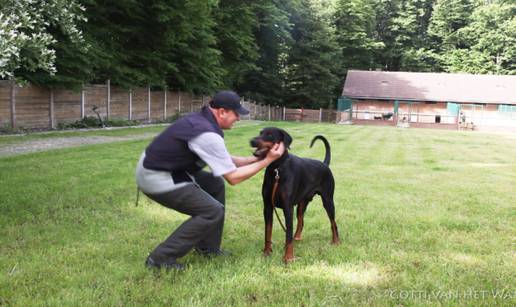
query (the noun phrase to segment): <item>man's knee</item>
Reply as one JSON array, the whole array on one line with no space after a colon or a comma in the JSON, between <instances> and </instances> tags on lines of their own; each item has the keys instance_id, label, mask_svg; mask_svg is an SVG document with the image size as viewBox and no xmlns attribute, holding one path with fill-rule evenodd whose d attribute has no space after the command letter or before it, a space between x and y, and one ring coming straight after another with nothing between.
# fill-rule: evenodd
<instances>
[{"instance_id":1,"label":"man's knee","mask_svg":"<svg viewBox=\"0 0 516 307\"><path fill-rule=\"evenodd\" d=\"M210 212L209 216L207 216L207 218L210 222L215 223L217 223L224 219L225 211L225 207L220 204L216 204L218 205L214 205Z\"/></svg>"},{"instance_id":2,"label":"man's knee","mask_svg":"<svg viewBox=\"0 0 516 307\"><path fill-rule=\"evenodd\" d=\"M225 182L222 176L215 176L217 177L213 177L213 184L214 190L219 191L224 191L225 187Z\"/></svg>"},{"instance_id":3,"label":"man's knee","mask_svg":"<svg viewBox=\"0 0 516 307\"><path fill-rule=\"evenodd\" d=\"M212 177L212 179L210 183L210 185L207 189L207 192L218 201L223 205L225 205L225 182L223 178L224 177L218 176L216 177Z\"/></svg>"}]
</instances>

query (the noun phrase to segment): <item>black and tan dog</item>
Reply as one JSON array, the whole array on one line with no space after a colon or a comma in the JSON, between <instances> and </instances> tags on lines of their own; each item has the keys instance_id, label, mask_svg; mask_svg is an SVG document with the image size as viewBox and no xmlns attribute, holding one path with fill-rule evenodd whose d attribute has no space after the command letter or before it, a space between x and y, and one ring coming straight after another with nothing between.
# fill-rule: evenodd
<instances>
[{"instance_id":1,"label":"black and tan dog","mask_svg":"<svg viewBox=\"0 0 516 307\"><path fill-rule=\"evenodd\" d=\"M265 238L264 255L269 256L272 251L272 244L271 239L272 235L273 215L274 207L282 208L284 212L286 228L286 239L284 261L289 262L294 259L293 240L300 240L304 224L303 220L308 204L317 193L321 196L323 204L331 223L332 239L333 244L340 244L337 226L335 222L335 210L333 198L335 183L331 170L328 166L331 158L329 142L323 136L317 135L311 140L310 148L318 138L324 143L326 151L324 162L312 159L301 158L289 153L288 150L293 138L284 130L272 127L263 129L258 136L251 140L251 146L257 148L253 155L263 158L276 143L284 142L286 150L282 156L267 167L262 187L262 194L264 202ZM293 210L297 204L297 228L293 237Z\"/></svg>"}]
</instances>

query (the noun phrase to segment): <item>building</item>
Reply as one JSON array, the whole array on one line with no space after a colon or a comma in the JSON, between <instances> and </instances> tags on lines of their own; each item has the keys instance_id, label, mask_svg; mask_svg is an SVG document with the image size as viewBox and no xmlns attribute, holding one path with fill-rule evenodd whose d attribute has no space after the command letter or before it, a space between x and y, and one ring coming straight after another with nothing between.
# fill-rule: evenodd
<instances>
[{"instance_id":1,"label":"building","mask_svg":"<svg viewBox=\"0 0 516 307\"><path fill-rule=\"evenodd\" d=\"M342 113L341 121L350 121L355 124L380 125L450 129L467 129L485 131L511 131L516 132L516 76L432 73L365 71L350 70L347 75L339 105L339 111L348 111Z\"/></svg>"}]
</instances>

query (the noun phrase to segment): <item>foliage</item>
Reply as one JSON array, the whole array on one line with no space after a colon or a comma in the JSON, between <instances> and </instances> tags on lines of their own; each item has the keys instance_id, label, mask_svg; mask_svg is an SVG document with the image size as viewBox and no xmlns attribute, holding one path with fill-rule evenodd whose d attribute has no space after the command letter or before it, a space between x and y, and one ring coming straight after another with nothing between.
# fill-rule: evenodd
<instances>
[{"instance_id":1,"label":"foliage","mask_svg":"<svg viewBox=\"0 0 516 307\"><path fill-rule=\"evenodd\" d=\"M102 127L102 123L100 121L98 117L88 116L83 118L72 123L58 123L58 129L71 129L92 128L97 128ZM115 127L132 126L139 125L139 122L134 120L130 120L118 118L111 118L103 122L106 127Z\"/></svg>"},{"instance_id":2,"label":"foliage","mask_svg":"<svg viewBox=\"0 0 516 307\"><path fill-rule=\"evenodd\" d=\"M434 64L428 54L424 49L427 43L427 29L432 9L433 0L397 0L393 1L380 1L376 2L375 7L376 23L374 37L383 43L384 47L375 53L375 60L382 69L396 71L400 70L415 71L430 71Z\"/></svg>"},{"instance_id":3,"label":"foliage","mask_svg":"<svg viewBox=\"0 0 516 307\"><path fill-rule=\"evenodd\" d=\"M373 35L375 25L373 17L375 16L373 7L371 1L367 0L339 0L337 5L334 22L336 27L337 35L337 40L342 51L342 57L343 75L348 68L361 69L366 69L375 67L373 60L373 55L384 47L385 43L374 38Z\"/></svg>"},{"instance_id":4,"label":"foliage","mask_svg":"<svg viewBox=\"0 0 516 307\"><path fill-rule=\"evenodd\" d=\"M329 24L324 22L323 16L319 15L314 6L308 0L300 0L295 3L290 15L290 21L293 26L291 30L292 44L289 51L284 72L285 76L285 105L290 106L302 106L306 108L326 108L334 104L334 98L342 83L338 73L341 69L341 64L339 60L339 51L334 30Z\"/></svg>"},{"instance_id":5,"label":"foliage","mask_svg":"<svg viewBox=\"0 0 516 307\"><path fill-rule=\"evenodd\" d=\"M259 0L255 2L253 9L254 13L257 17L258 24L254 31L255 40L258 47L258 58L256 62L257 68L244 74L243 81L236 86L238 92L258 102L275 105L282 105L284 79L282 74L284 70L286 60L292 40L290 32L291 26L288 19L288 8L292 1Z\"/></svg>"},{"instance_id":6,"label":"foliage","mask_svg":"<svg viewBox=\"0 0 516 307\"><path fill-rule=\"evenodd\" d=\"M253 31L258 27L258 19L254 12L256 4L251 3L251 1L227 0L220 0L214 12L215 24L214 28L217 41L217 48L221 53L221 65L224 72L221 85L227 88L233 88L243 82L243 77L248 73L257 69L256 61L259 57L258 48Z\"/></svg>"},{"instance_id":7,"label":"foliage","mask_svg":"<svg viewBox=\"0 0 516 307\"><path fill-rule=\"evenodd\" d=\"M86 83L104 83L109 78L112 84L124 87L150 86L154 88L167 88L209 95L220 89L232 88L247 98L266 104L316 108L335 104L348 69L478 73L487 74L516 74L516 5L513 1L497 0L276 0L239 1L233 0L144 0L115 0L111 1L85 0L18 1L0 0L0 78L12 78L52 87L77 88Z\"/></svg>"},{"instance_id":8,"label":"foliage","mask_svg":"<svg viewBox=\"0 0 516 307\"><path fill-rule=\"evenodd\" d=\"M428 31L433 40L439 46L435 50L440 58L440 64L445 71L454 72L510 74L515 74L516 56L515 52L516 46L516 19L515 15L516 9L514 2L496 1L489 1L455 0L453 1L437 1Z\"/></svg>"},{"instance_id":9,"label":"foliage","mask_svg":"<svg viewBox=\"0 0 516 307\"><path fill-rule=\"evenodd\" d=\"M52 0L48 1L26 0L0 0L0 51L0 78L14 78L18 69L31 72L41 69L52 75L56 72L56 52L54 48L58 38L52 29L61 32L61 38L66 39L77 45L83 44L83 36L76 23L84 20L83 13L84 8L73 0Z\"/></svg>"},{"instance_id":10,"label":"foliage","mask_svg":"<svg viewBox=\"0 0 516 307\"><path fill-rule=\"evenodd\" d=\"M20 132L20 129L18 128L12 128L10 124L8 123L1 125L0 128L0 134L15 134Z\"/></svg>"},{"instance_id":11,"label":"foliage","mask_svg":"<svg viewBox=\"0 0 516 307\"><path fill-rule=\"evenodd\" d=\"M444 61L448 71L456 71L472 73L477 73L516 74L516 4L503 6L499 3L490 3L490 4L478 7L473 13L469 24L458 31L458 35L461 39L463 47L459 47L447 56Z\"/></svg>"}]
</instances>

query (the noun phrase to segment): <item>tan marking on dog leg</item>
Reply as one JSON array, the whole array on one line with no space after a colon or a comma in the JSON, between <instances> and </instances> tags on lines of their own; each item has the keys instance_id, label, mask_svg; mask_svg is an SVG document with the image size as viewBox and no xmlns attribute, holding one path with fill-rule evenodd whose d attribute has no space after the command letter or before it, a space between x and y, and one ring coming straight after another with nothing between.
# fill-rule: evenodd
<instances>
[{"instance_id":1,"label":"tan marking on dog leg","mask_svg":"<svg viewBox=\"0 0 516 307\"><path fill-rule=\"evenodd\" d=\"M265 233L265 243L263 252L264 256L270 256L270 255L272 252L272 224L266 224Z\"/></svg>"},{"instance_id":2,"label":"tan marking on dog leg","mask_svg":"<svg viewBox=\"0 0 516 307\"><path fill-rule=\"evenodd\" d=\"M293 250L294 245L293 242L292 242L285 244L285 254L283 258L283 261L287 264L295 260L294 253L294 248Z\"/></svg>"},{"instance_id":3,"label":"tan marking on dog leg","mask_svg":"<svg viewBox=\"0 0 516 307\"><path fill-rule=\"evenodd\" d=\"M332 244L337 245L339 245L341 243L339 237L336 223L333 219L331 222L332 234Z\"/></svg>"},{"instance_id":4,"label":"tan marking on dog leg","mask_svg":"<svg viewBox=\"0 0 516 307\"><path fill-rule=\"evenodd\" d=\"M302 232L304 225L304 217L303 213L305 205L305 203L303 202L299 204L297 208L297 226L296 231L294 236L294 240L299 241L302 239Z\"/></svg>"}]
</instances>

